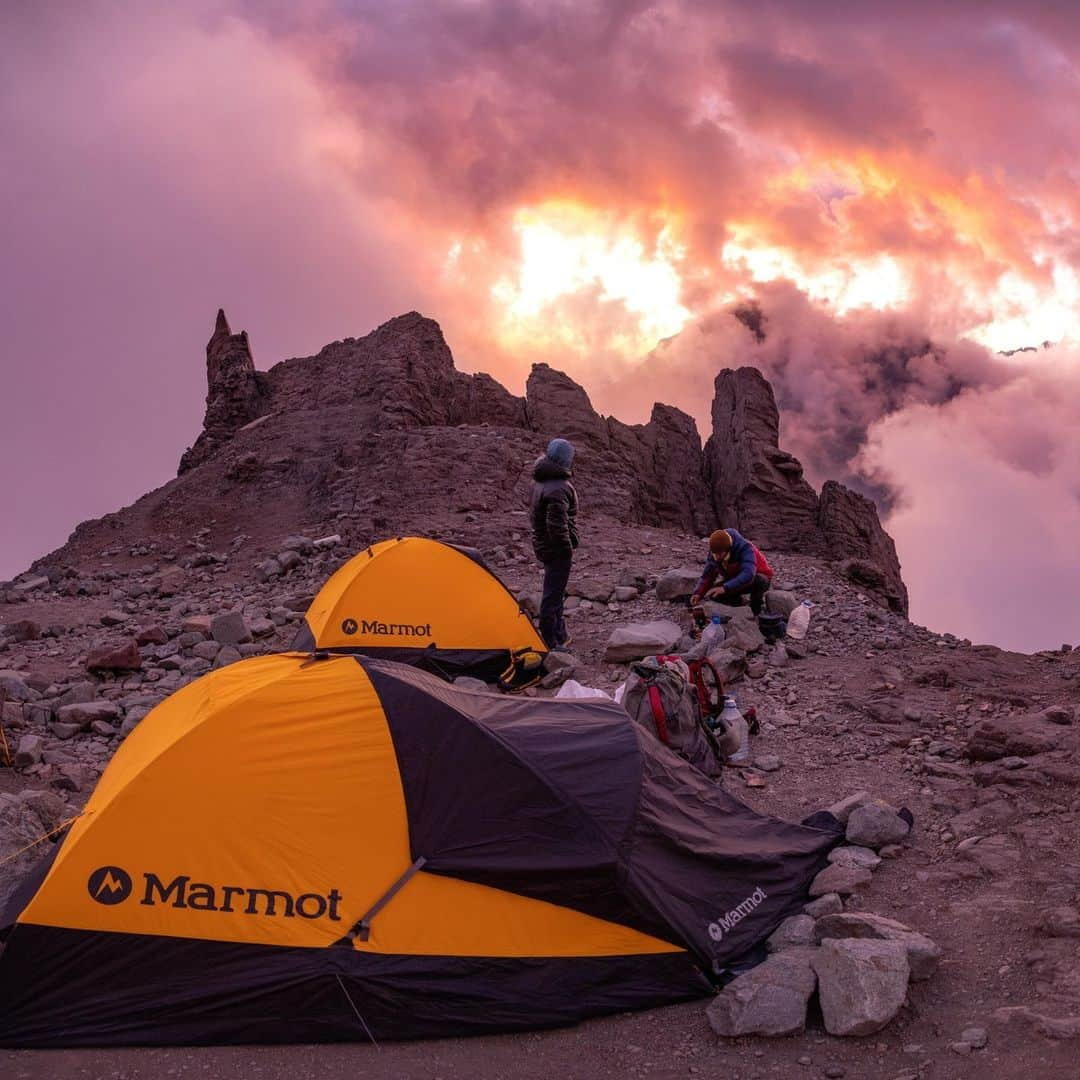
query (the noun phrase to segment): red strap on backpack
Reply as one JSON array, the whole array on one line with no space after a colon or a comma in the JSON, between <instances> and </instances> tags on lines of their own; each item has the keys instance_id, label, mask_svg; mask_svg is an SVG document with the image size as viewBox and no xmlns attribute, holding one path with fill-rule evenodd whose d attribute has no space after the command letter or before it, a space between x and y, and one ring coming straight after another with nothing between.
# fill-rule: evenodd
<instances>
[{"instance_id":1,"label":"red strap on backpack","mask_svg":"<svg viewBox=\"0 0 1080 1080\"><path fill-rule=\"evenodd\" d=\"M667 718L663 708L659 691L655 685L648 685L647 690L657 735L661 742L666 745L670 745L670 739L667 722Z\"/></svg>"},{"instance_id":2,"label":"red strap on backpack","mask_svg":"<svg viewBox=\"0 0 1080 1080\"><path fill-rule=\"evenodd\" d=\"M717 715L721 709L723 694L723 682L717 670L709 659L705 658L692 661L688 664L691 675L691 680L696 692L700 711L703 717L707 717ZM710 675L711 689L707 684L705 673L706 667Z\"/></svg>"}]
</instances>

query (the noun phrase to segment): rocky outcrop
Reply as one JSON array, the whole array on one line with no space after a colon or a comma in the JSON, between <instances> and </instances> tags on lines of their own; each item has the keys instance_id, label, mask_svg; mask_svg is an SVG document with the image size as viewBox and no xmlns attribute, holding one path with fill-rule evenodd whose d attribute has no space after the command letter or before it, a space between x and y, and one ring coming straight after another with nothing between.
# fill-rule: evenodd
<instances>
[{"instance_id":1,"label":"rocky outcrop","mask_svg":"<svg viewBox=\"0 0 1080 1080\"><path fill-rule=\"evenodd\" d=\"M874 503L833 480L825 483L819 496L804 478L800 462L779 448L779 414L772 388L756 368L743 367L736 370L724 369L716 378L712 410L713 432L704 449L704 469L719 525L735 527L764 548L825 557L843 563L846 576L875 595L892 610L907 614L908 600L894 543L881 525Z\"/></svg>"},{"instance_id":2,"label":"rocky outcrop","mask_svg":"<svg viewBox=\"0 0 1080 1080\"><path fill-rule=\"evenodd\" d=\"M219 309L214 331L206 347L206 359L208 388L203 429L194 445L183 454L178 470L182 473L202 463L218 451L238 429L260 416L264 410L265 377L256 371L246 331L233 335L223 309Z\"/></svg>"},{"instance_id":3,"label":"rocky outcrop","mask_svg":"<svg viewBox=\"0 0 1080 1080\"><path fill-rule=\"evenodd\" d=\"M770 384L756 368L744 367L734 370L727 369L717 374L712 409L713 432L705 446L705 473L712 492L714 508L721 527L732 526L764 547L819 555L821 546L817 521L818 497L803 476L802 466L791 455L779 450L779 414Z\"/></svg>"}]
</instances>

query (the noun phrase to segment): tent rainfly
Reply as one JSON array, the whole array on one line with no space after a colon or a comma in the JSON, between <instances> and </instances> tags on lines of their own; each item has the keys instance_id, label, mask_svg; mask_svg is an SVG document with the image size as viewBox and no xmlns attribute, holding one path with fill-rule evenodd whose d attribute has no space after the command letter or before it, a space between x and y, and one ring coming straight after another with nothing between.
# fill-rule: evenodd
<instances>
[{"instance_id":1,"label":"tent rainfly","mask_svg":"<svg viewBox=\"0 0 1080 1080\"><path fill-rule=\"evenodd\" d=\"M751 811L634 725L622 708L604 701L569 702L464 691L413 667L365 657L282 654L240 661L185 686L154 709L123 742L78 819L14 897L0 921L0 1045L41 1047L383 1040L537 1028L708 995L716 978L796 909L839 835L824 828L783 823Z\"/></svg>"}]
</instances>

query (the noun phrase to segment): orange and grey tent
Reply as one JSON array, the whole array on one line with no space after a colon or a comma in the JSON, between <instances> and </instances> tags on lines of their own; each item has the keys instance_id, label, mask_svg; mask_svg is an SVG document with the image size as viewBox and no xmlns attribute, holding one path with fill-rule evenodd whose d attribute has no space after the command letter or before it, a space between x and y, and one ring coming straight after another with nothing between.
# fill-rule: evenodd
<instances>
[{"instance_id":1,"label":"orange and grey tent","mask_svg":"<svg viewBox=\"0 0 1080 1080\"><path fill-rule=\"evenodd\" d=\"M238 1043L412 1038L523 1029L684 1000L709 993L716 975L766 936L798 903L838 837L826 829L780 822L755 814L638 728L619 706L603 701L574 702L467 693L413 667L362 657L283 654L241 661L190 683L153 710L121 745L82 813L0 920L7 937L0 959L0 1046Z\"/></svg>"},{"instance_id":2,"label":"orange and grey tent","mask_svg":"<svg viewBox=\"0 0 1080 1080\"><path fill-rule=\"evenodd\" d=\"M493 683L508 667L514 654L527 651L542 654L547 651L533 624L511 592L488 567L478 551L423 538L409 537L379 542L354 557L335 572L315 597L293 646L294 650L357 653L411 664L445 676L470 675Z\"/></svg>"}]
</instances>

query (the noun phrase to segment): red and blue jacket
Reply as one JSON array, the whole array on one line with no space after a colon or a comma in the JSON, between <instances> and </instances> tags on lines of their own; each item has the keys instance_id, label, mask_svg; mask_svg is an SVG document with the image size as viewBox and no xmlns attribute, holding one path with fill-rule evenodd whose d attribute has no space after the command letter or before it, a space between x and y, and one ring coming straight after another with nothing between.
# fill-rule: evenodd
<instances>
[{"instance_id":1,"label":"red and blue jacket","mask_svg":"<svg viewBox=\"0 0 1080 1080\"><path fill-rule=\"evenodd\" d=\"M700 597L712 587L718 576L722 577L725 591L735 591L748 587L759 573L772 581L773 570L759 549L736 530L729 528L725 530L732 539L732 547L722 561L718 560L710 553L703 572L693 593Z\"/></svg>"}]
</instances>

